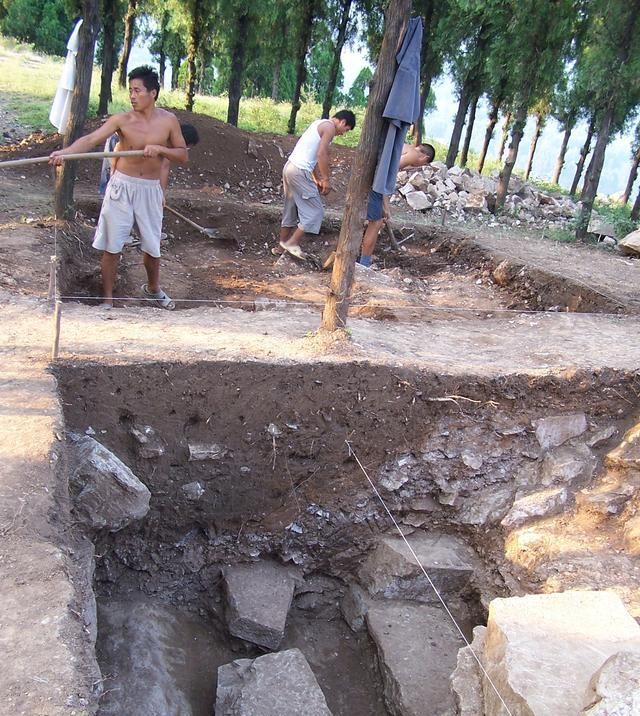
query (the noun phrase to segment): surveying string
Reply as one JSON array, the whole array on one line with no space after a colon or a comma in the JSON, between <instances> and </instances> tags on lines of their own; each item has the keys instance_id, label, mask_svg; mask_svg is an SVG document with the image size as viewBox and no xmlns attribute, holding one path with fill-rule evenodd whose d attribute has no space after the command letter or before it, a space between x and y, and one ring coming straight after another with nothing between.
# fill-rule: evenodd
<instances>
[{"instance_id":1,"label":"surveying string","mask_svg":"<svg viewBox=\"0 0 640 716\"><path fill-rule=\"evenodd\" d=\"M464 634L424 567L387 506L375 485L362 464L349 441L345 440L349 453L355 460L371 486L375 494L390 518L412 555L423 574L454 625L471 654L507 712L508 716L513 716L513 715L503 698Z\"/></svg>"}]
</instances>

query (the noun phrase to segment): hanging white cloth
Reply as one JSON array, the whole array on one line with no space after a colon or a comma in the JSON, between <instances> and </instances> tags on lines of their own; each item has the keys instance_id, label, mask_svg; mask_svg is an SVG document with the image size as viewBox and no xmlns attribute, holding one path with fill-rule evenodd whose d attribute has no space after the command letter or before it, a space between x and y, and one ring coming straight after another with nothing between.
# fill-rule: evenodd
<instances>
[{"instance_id":1,"label":"hanging white cloth","mask_svg":"<svg viewBox=\"0 0 640 716\"><path fill-rule=\"evenodd\" d=\"M76 57L78 52L79 42L79 30L84 20L79 19L74 28L69 38L67 45L67 53L61 77L58 84L49 117L49 121L57 129L59 133L64 133L66 127L70 112L72 98L75 86L76 74Z\"/></svg>"}]
</instances>

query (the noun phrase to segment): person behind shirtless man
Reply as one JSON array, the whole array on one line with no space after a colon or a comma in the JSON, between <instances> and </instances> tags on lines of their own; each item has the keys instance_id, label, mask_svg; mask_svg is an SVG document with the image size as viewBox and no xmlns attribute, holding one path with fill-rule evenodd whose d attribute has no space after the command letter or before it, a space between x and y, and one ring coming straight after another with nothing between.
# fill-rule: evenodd
<instances>
[{"instance_id":1,"label":"person behind shirtless man","mask_svg":"<svg viewBox=\"0 0 640 716\"><path fill-rule=\"evenodd\" d=\"M50 153L50 164L61 165L66 154L85 152L102 143L116 131L120 137L120 149L125 150L144 150L144 157L119 157L117 169L108 184L93 242L95 248L103 251L101 262L103 285L104 305L113 306L113 291L120 255L135 221L139 227L147 283L142 288L143 296L157 305L171 310L176 306L160 286L160 239L163 210L162 169L164 160L186 163L189 159L186 146L176 115L155 106L160 89L157 72L143 65L129 72L129 94L132 110L114 115L95 131L78 139L66 148Z\"/></svg>"},{"instance_id":2,"label":"person behind shirtless man","mask_svg":"<svg viewBox=\"0 0 640 716\"><path fill-rule=\"evenodd\" d=\"M285 251L298 258L306 258L299 244L306 233L318 234L321 226L324 210L320 196L328 194L331 189L330 180L330 170L328 149L335 136L341 136L355 127L356 121L355 115L349 110L341 110L330 119L322 119L314 121L301 136L284 166L283 175L284 206L279 239L279 247L274 248L274 253Z\"/></svg>"},{"instance_id":3,"label":"person behind shirtless man","mask_svg":"<svg viewBox=\"0 0 640 716\"><path fill-rule=\"evenodd\" d=\"M361 246L360 264L367 267L371 265L372 257L380 230L384 223L389 217L389 197L381 194L372 189L369 194L367 213L368 224L364 234ZM435 150L431 144L421 144L416 146L412 145L404 145L399 164L399 171L411 167L418 167L428 165L435 157Z\"/></svg>"}]
</instances>

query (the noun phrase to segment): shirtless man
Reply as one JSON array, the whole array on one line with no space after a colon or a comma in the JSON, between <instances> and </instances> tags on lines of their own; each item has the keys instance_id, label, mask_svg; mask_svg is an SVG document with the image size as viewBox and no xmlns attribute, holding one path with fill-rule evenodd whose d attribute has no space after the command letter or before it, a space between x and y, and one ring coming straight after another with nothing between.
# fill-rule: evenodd
<instances>
[{"instance_id":1,"label":"shirtless man","mask_svg":"<svg viewBox=\"0 0 640 716\"><path fill-rule=\"evenodd\" d=\"M320 195L327 195L331 189L328 147L336 136L341 136L355 127L356 117L350 110L341 110L330 119L315 120L300 137L283 170L284 207L279 238L279 246L274 248L274 253L285 251L298 258L306 258L299 244L306 233L319 234L324 211Z\"/></svg>"},{"instance_id":2,"label":"shirtless man","mask_svg":"<svg viewBox=\"0 0 640 716\"><path fill-rule=\"evenodd\" d=\"M390 215L389 208L389 197L376 192L372 189L369 195L367 210L367 216L368 224L363 237L359 262L363 266L370 266L378 235L381 228ZM416 146L412 145L404 145L402 152L399 165L399 170L428 165L435 157L435 150L431 144L421 144Z\"/></svg>"},{"instance_id":3,"label":"shirtless man","mask_svg":"<svg viewBox=\"0 0 640 716\"><path fill-rule=\"evenodd\" d=\"M105 306L113 306L113 290L122 249L129 239L130 232L135 220L140 232L143 259L148 281L142 288L143 296L159 306L172 310L176 305L160 287L160 238L163 212L162 169L164 160L186 163L188 159L186 145L176 115L155 106L160 89L157 72L144 65L129 72L129 94L132 110L114 115L95 131L78 139L69 146L50 155L50 164L61 165L66 154L85 152L102 143L116 131L120 137L120 150L144 150L144 157L121 157L107 187L93 243L93 247L103 251L101 265Z\"/></svg>"}]
</instances>

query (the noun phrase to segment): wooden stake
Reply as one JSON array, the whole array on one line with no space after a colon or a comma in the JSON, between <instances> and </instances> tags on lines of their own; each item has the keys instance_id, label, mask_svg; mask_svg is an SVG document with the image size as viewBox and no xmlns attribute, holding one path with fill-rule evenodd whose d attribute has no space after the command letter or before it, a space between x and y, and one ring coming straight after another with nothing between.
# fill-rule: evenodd
<instances>
[{"instance_id":1,"label":"wooden stake","mask_svg":"<svg viewBox=\"0 0 640 716\"><path fill-rule=\"evenodd\" d=\"M54 361L58 359L59 346L62 302L60 300L56 300L54 312L54 332L52 349L51 354L51 360Z\"/></svg>"},{"instance_id":2,"label":"wooden stake","mask_svg":"<svg viewBox=\"0 0 640 716\"><path fill-rule=\"evenodd\" d=\"M139 156L144 156L144 150L126 150L128 151L106 152L97 152L75 153L64 155L64 161L71 160L114 158L124 157ZM0 169L39 163L48 163L50 158L48 155L43 157L37 157L0 162Z\"/></svg>"},{"instance_id":3,"label":"wooden stake","mask_svg":"<svg viewBox=\"0 0 640 716\"><path fill-rule=\"evenodd\" d=\"M49 279L48 296L49 300L53 300L55 298L56 280L57 258L54 254L50 258L50 266Z\"/></svg>"}]
</instances>

